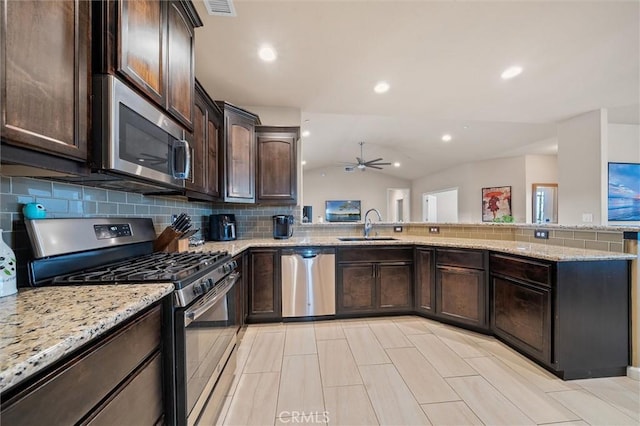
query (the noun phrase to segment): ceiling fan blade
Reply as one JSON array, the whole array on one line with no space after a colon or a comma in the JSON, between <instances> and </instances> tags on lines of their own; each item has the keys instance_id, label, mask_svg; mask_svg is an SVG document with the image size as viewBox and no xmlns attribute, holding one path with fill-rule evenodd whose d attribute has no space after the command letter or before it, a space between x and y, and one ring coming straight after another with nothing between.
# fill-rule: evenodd
<instances>
[{"instance_id":1,"label":"ceiling fan blade","mask_svg":"<svg viewBox=\"0 0 640 426\"><path fill-rule=\"evenodd\" d=\"M387 162L380 163L374 162L368 162L366 163L367 167L369 165L383 166L384 165L391 165L391 163Z\"/></svg>"},{"instance_id":2,"label":"ceiling fan blade","mask_svg":"<svg viewBox=\"0 0 640 426\"><path fill-rule=\"evenodd\" d=\"M359 164L363 164L365 163L360 157L356 157L358 165Z\"/></svg>"},{"instance_id":3,"label":"ceiling fan blade","mask_svg":"<svg viewBox=\"0 0 640 426\"><path fill-rule=\"evenodd\" d=\"M375 162L383 160L383 158L378 158L376 159L367 161L364 163L375 163Z\"/></svg>"},{"instance_id":4,"label":"ceiling fan blade","mask_svg":"<svg viewBox=\"0 0 640 426\"><path fill-rule=\"evenodd\" d=\"M368 165L365 167L369 167L370 168L382 170L382 167L378 167L377 165Z\"/></svg>"}]
</instances>

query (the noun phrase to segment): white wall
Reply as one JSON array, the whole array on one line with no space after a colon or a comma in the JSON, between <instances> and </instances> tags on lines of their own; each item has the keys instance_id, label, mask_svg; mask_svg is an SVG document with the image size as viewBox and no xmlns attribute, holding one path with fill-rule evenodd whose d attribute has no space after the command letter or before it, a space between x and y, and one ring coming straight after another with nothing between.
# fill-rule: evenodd
<instances>
[{"instance_id":1,"label":"white wall","mask_svg":"<svg viewBox=\"0 0 640 426\"><path fill-rule=\"evenodd\" d=\"M313 211L313 222L316 223L319 215L324 217L326 200L362 200L362 214L371 208L377 208L385 221L390 220L386 217L387 195L387 188L411 188L410 181L375 172L368 170L364 172L356 171L349 173L344 172L340 167L323 169L305 170L303 174L303 180L302 205L312 205Z\"/></svg>"},{"instance_id":2,"label":"white wall","mask_svg":"<svg viewBox=\"0 0 640 426\"><path fill-rule=\"evenodd\" d=\"M430 175L412 181L412 219L417 221L421 219L422 194L428 192L435 192L454 187L458 187L458 220L463 223L482 222L482 187L512 186L512 214L516 222L524 222L526 218L525 207L526 192L525 183L525 156L495 159L464 164Z\"/></svg>"},{"instance_id":3,"label":"white wall","mask_svg":"<svg viewBox=\"0 0 640 426\"><path fill-rule=\"evenodd\" d=\"M533 194L532 193L532 184L537 183L558 183L557 159L557 155L527 155L525 158L525 179L526 191L525 204L526 222L531 223L533 218L532 207Z\"/></svg>"},{"instance_id":4,"label":"white wall","mask_svg":"<svg viewBox=\"0 0 640 426\"><path fill-rule=\"evenodd\" d=\"M608 162L640 162L640 125L620 124L608 123Z\"/></svg>"},{"instance_id":5,"label":"white wall","mask_svg":"<svg viewBox=\"0 0 640 426\"><path fill-rule=\"evenodd\" d=\"M454 223L458 222L458 190L454 189L433 194L437 200L437 222Z\"/></svg>"},{"instance_id":6,"label":"white wall","mask_svg":"<svg viewBox=\"0 0 640 426\"><path fill-rule=\"evenodd\" d=\"M582 224L599 225L606 222L606 166L608 150L607 141L607 110L600 109L582 114L560 123L558 127L558 223L571 225ZM584 215L592 215L592 221L584 220Z\"/></svg>"}]
</instances>

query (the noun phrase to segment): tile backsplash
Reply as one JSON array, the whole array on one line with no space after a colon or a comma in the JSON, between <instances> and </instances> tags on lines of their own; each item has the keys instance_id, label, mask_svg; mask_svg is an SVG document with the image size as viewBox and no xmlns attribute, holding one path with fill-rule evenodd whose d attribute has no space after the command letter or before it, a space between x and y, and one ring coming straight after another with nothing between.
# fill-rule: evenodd
<instances>
[{"instance_id":1,"label":"tile backsplash","mask_svg":"<svg viewBox=\"0 0 640 426\"><path fill-rule=\"evenodd\" d=\"M300 210L294 206L286 207L271 207L263 206L218 204L191 201L184 197L151 196L64 183L40 179L0 176L0 227L4 241L17 253L19 270L26 274L26 263L30 250L22 213L22 208L25 203L36 202L41 204L46 208L48 218L87 217L149 217L153 219L156 232L159 233L171 223L172 216L184 212L191 216L194 228L202 231L196 235L206 239L208 231L208 216L217 213L232 213L236 215L238 238L267 238L272 236L272 214L293 214L298 224L301 217Z\"/></svg>"}]
</instances>

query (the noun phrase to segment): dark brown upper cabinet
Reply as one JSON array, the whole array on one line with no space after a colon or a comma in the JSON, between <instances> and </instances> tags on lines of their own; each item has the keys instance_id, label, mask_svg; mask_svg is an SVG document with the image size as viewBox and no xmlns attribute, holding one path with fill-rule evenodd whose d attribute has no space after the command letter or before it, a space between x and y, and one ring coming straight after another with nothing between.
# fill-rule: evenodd
<instances>
[{"instance_id":1,"label":"dark brown upper cabinet","mask_svg":"<svg viewBox=\"0 0 640 426\"><path fill-rule=\"evenodd\" d=\"M223 150L223 200L227 202L248 203L256 203L255 189L256 151L255 127L260 124L259 116L223 101L216 101L217 105L222 109L224 116L224 126L222 146Z\"/></svg>"},{"instance_id":2,"label":"dark brown upper cabinet","mask_svg":"<svg viewBox=\"0 0 640 426\"><path fill-rule=\"evenodd\" d=\"M203 25L191 1L179 0L170 1L148 0L120 0L107 2L93 2L95 51L98 56L94 62L94 71L105 73L116 73L135 88L152 100L190 130L193 124L194 92L194 28Z\"/></svg>"},{"instance_id":3,"label":"dark brown upper cabinet","mask_svg":"<svg viewBox=\"0 0 640 426\"><path fill-rule=\"evenodd\" d=\"M291 204L295 205L297 201L298 173L297 162L297 147L300 131L300 127L287 127L259 126L256 129L257 149L257 176L256 183L257 189L256 202L262 204L278 204L282 205Z\"/></svg>"},{"instance_id":4,"label":"dark brown upper cabinet","mask_svg":"<svg viewBox=\"0 0 640 426\"><path fill-rule=\"evenodd\" d=\"M90 90L90 2L80 0L68 1L5 1L0 1L0 64L3 77L0 81L1 107L2 163L29 165L65 173L79 173L87 158L87 150Z\"/></svg>"},{"instance_id":5,"label":"dark brown upper cabinet","mask_svg":"<svg viewBox=\"0 0 640 426\"><path fill-rule=\"evenodd\" d=\"M186 182L186 195L191 198L203 200L214 200L220 198L220 183L219 174L220 170L219 147L219 139L222 126L222 113L216 104L211 99L201 85L196 80L196 91L194 107L193 136L190 142L192 163L190 177Z\"/></svg>"}]
</instances>

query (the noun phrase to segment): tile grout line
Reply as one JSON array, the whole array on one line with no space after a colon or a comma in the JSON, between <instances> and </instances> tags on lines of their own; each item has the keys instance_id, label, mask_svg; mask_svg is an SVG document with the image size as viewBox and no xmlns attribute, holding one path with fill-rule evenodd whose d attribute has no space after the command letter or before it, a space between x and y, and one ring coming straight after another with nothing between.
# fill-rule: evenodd
<instances>
[{"instance_id":1,"label":"tile grout line","mask_svg":"<svg viewBox=\"0 0 640 426\"><path fill-rule=\"evenodd\" d=\"M359 367L360 367L355 360L355 356L354 356L350 345L344 329L341 324L340 324L343 329L343 334L345 334L345 339L347 346L356 366L356 368L366 395L374 415L379 426L381 422L376 411L374 407L373 401L371 399L371 395L370 395ZM366 327L369 328L368 324Z\"/></svg>"}]
</instances>

